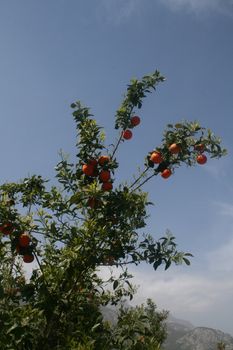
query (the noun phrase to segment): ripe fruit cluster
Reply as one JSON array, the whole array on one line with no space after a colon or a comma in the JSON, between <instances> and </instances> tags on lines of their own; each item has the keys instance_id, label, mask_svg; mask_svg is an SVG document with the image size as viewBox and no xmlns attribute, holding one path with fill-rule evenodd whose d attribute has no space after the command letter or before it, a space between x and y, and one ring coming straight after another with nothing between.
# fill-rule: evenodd
<instances>
[{"instance_id":1,"label":"ripe fruit cluster","mask_svg":"<svg viewBox=\"0 0 233 350\"><path fill-rule=\"evenodd\" d=\"M16 239L16 250L18 254L23 256L23 261L26 263L30 263L34 260L34 256L32 253L32 249L30 245L31 241L31 239L27 232L26 234L25 232L23 233L21 233Z\"/></svg>"},{"instance_id":2,"label":"ripe fruit cluster","mask_svg":"<svg viewBox=\"0 0 233 350\"><path fill-rule=\"evenodd\" d=\"M18 254L23 256L23 261L26 263L30 263L34 260L34 256L32 253L32 249L30 245L31 241L31 239L27 232L23 232L25 233L21 233L17 238L16 245L16 250Z\"/></svg>"},{"instance_id":3,"label":"ripe fruit cluster","mask_svg":"<svg viewBox=\"0 0 233 350\"><path fill-rule=\"evenodd\" d=\"M170 167L167 167L171 164L172 164L175 158L171 157L177 156L181 154L182 156L182 148L180 144L175 143L171 143L171 144L167 146L162 150L158 149L151 152L147 158L150 165L148 165L154 167L154 164L160 165L158 168L163 178L166 179L172 175L172 171ZM198 153L196 156L196 162L201 165L206 163L207 162L207 158L205 154L203 153L205 149L205 145L201 143L197 143L199 144L194 145L194 151L197 151Z\"/></svg>"},{"instance_id":4,"label":"ripe fruit cluster","mask_svg":"<svg viewBox=\"0 0 233 350\"><path fill-rule=\"evenodd\" d=\"M140 121L140 117L135 115L130 118L129 128L133 128L139 125L141 120ZM126 140L128 140L132 138L133 134L131 130L129 129L125 129L127 130L123 130L122 135L122 137Z\"/></svg>"},{"instance_id":5,"label":"ripe fruit cluster","mask_svg":"<svg viewBox=\"0 0 233 350\"><path fill-rule=\"evenodd\" d=\"M113 187L111 179L111 173L108 164L109 164L111 160L109 156L105 155L101 155L98 159L92 159L82 166L82 170L85 175L89 177L96 178L97 178L102 185L102 190L105 191L111 191ZM88 205L91 207L95 207L96 205L94 198L90 198L88 201Z\"/></svg>"},{"instance_id":6,"label":"ripe fruit cluster","mask_svg":"<svg viewBox=\"0 0 233 350\"><path fill-rule=\"evenodd\" d=\"M31 240L30 236L26 233L25 232L15 236L13 239L15 247L15 249L18 254L23 256L23 261L26 263L30 263L34 260L34 256L32 252L32 247L30 246ZM12 222L7 222L0 225L0 232L1 232L5 235L11 235L15 232L15 228Z\"/></svg>"},{"instance_id":7,"label":"ripe fruit cluster","mask_svg":"<svg viewBox=\"0 0 233 350\"><path fill-rule=\"evenodd\" d=\"M159 164L164 163L165 165L165 161L163 156L161 152L159 151L153 151L150 156L149 160L154 164ZM172 173L171 169L165 166L166 167L162 167L160 172L162 177L165 179L166 179L172 175Z\"/></svg>"}]
</instances>

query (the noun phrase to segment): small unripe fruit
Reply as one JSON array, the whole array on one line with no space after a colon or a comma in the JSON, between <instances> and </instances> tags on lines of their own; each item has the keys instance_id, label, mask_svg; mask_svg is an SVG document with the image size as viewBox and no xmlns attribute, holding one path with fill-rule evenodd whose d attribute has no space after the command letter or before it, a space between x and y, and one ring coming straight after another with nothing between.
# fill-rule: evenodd
<instances>
[{"instance_id":1,"label":"small unripe fruit","mask_svg":"<svg viewBox=\"0 0 233 350\"><path fill-rule=\"evenodd\" d=\"M112 183L110 182L104 182L102 185L102 190L107 191L111 191L113 187Z\"/></svg>"},{"instance_id":2,"label":"small unripe fruit","mask_svg":"<svg viewBox=\"0 0 233 350\"><path fill-rule=\"evenodd\" d=\"M91 197L93 198L89 198L87 204L89 207L94 208L95 206L95 198Z\"/></svg>"},{"instance_id":3,"label":"small unripe fruit","mask_svg":"<svg viewBox=\"0 0 233 350\"><path fill-rule=\"evenodd\" d=\"M156 151L152 153L150 159L153 163L158 164L162 162L163 160L162 154L160 152Z\"/></svg>"},{"instance_id":4,"label":"small unripe fruit","mask_svg":"<svg viewBox=\"0 0 233 350\"><path fill-rule=\"evenodd\" d=\"M106 170L102 170L99 175L99 177L100 181L104 182L108 182L109 181L111 176L110 171Z\"/></svg>"},{"instance_id":5,"label":"small unripe fruit","mask_svg":"<svg viewBox=\"0 0 233 350\"><path fill-rule=\"evenodd\" d=\"M178 154L181 150L180 146L175 143L171 144L169 147L169 151L173 154Z\"/></svg>"},{"instance_id":6,"label":"small unripe fruit","mask_svg":"<svg viewBox=\"0 0 233 350\"><path fill-rule=\"evenodd\" d=\"M207 158L205 154L201 154L197 156L196 159L198 164L202 165L206 163L207 162Z\"/></svg>"},{"instance_id":7,"label":"small unripe fruit","mask_svg":"<svg viewBox=\"0 0 233 350\"><path fill-rule=\"evenodd\" d=\"M104 264L107 265L113 265L115 261L115 258L112 256L106 256L104 260Z\"/></svg>"},{"instance_id":8,"label":"small unripe fruit","mask_svg":"<svg viewBox=\"0 0 233 350\"><path fill-rule=\"evenodd\" d=\"M167 168L168 169L163 170L161 174L161 176L165 179L166 179L171 176L172 172L171 169Z\"/></svg>"},{"instance_id":9,"label":"small unripe fruit","mask_svg":"<svg viewBox=\"0 0 233 350\"><path fill-rule=\"evenodd\" d=\"M87 205L91 208L93 209L98 207L101 203L101 201L93 197L90 197L87 202Z\"/></svg>"},{"instance_id":10,"label":"small unripe fruit","mask_svg":"<svg viewBox=\"0 0 233 350\"><path fill-rule=\"evenodd\" d=\"M205 148L205 145L203 144L196 144L198 145L194 145L194 149L197 151L202 152L204 152Z\"/></svg>"},{"instance_id":11,"label":"small unripe fruit","mask_svg":"<svg viewBox=\"0 0 233 350\"><path fill-rule=\"evenodd\" d=\"M24 255L23 256L23 260L25 263L29 263L33 262L34 258L34 255L30 254L26 254Z\"/></svg>"},{"instance_id":12,"label":"small unripe fruit","mask_svg":"<svg viewBox=\"0 0 233 350\"><path fill-rule=\"evenodd\" d=\"M143 336L139 336L138 339L139 342L141 343L145 343L145 337Z\"/></svg>"},{"instance_id":13,"label":"small unripe fruit","mask_svg":"<svg viewBox=\"0 0 233 350\"><path fill-rule=\"evenodd\" d=\"M15 204L15 201L12 199L11 199L7 201L6 204L6 205L11 206Z\"/></svg>"},{"instance_id":14,"label":"small unripe fruit","mask_svg":"<svg viewBox=\"0 0 233 350\"><path fill-rule=\"evenodd\" d=\"M28 234L24 233L20 235L19 238L19 244L21 247L25 247L29 246L30 240L30 238Z\"/></svg>"},{"instance_id":15,"label":"small unripe fruit","mask_svg":"<svg viewBox=\"0 0 233 350\"><path fill-rule=\"evenodd\" d=\"M131 116L130 122L131 120L131 125L134 127L140 124L140 117L138 116L133 116L132 118Z\"/></svg>"},{"instance_id":16,"label":"small unripe fruit","mask_svg":"<svg viewBox=\"0 0 233 350\"><path fill-rule=\"evenodd\" d=\"M13 223L7 222L5 224L4 222L1 226L0 224L0 232L1 232L5 235L9 235L13 233L14 229L13 225L11 224Z\"/></svg>"},{"instance_id":17,"label":"small unripe fruit","mask_svg":"<svg viewBox=\"0 0 233 350\"><path fill-rule=\"evenodd\" d=\"M132 134L133 135L131 130L128 129L122 132L124 133L122 135L125 140L128 140L132 138Z\"/></svg>"}]
</instances>

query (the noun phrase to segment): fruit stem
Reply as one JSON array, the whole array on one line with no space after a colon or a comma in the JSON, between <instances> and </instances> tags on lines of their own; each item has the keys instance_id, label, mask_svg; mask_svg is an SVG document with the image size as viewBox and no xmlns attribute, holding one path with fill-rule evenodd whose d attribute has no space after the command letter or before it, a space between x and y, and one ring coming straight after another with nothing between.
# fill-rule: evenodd
<instances>
[{"instance_id":1,"label":"fruit stem","mask_svg":"<svg viewBox=\"0 0 233 350\"><path fill-rule=\"evenodd\" d=\"M41 264L35 251L33 251L34 254L38 265L40 269L44 279L45 283L47 287L47 289L50 295L50 293L48 287L49 287L48 283L45 277L43 269Z\"/></svg>"},{"instance_id":2,"label":"fruit stem","mask_svg":"<svg viewBox=\"0 0 233 350\"><path fill-rule=\"evenodd\" d=\"M54 239L54 237L46 233L34 230L33 230L30 232L36 233L42 235L46 237L48 237L52 239ZM64 243L68 243L65 241L60 239L56 239L56 242L60 242L66 244Z\"/></svg>"}]
</instances>

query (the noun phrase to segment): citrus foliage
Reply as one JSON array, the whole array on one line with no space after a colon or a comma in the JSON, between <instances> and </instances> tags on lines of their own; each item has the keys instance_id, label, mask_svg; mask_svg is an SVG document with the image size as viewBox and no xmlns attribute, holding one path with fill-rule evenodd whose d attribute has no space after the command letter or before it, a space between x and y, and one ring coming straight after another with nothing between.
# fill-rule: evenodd
<instances>
[{"instance_id":1,"label":"citrus foliage","mask_svg":"<svg viewBox=\"0 0 233 350\"><path fill-rule=\"evenodd\" d=\"M167 127L161 143L149 152L145 159L145 170L129 185L114 186L114 177L118 165L116 154L119 146L133 135L131 130L140 123L140 118L134 115L137 109L141 109L143 98L165 79L156 71L153 75L144 77L141 81L133 80L129 86L122 104L116 114L115 128L120 130L119 138L114 148L105 148L103 131L93 119L89 109L76 102L71 105L77 132L77 155L75 163L71 163L63 154L56 168L57 185L48 186L46 179L36 175L26 178L18 183L6 183L0 186L0 254L1 258L0 273L0 348L25 350L42 349L111 349L114 343L114 349L122 349L121 331L109 328L103 321L99 306L111 304L116 305L126 297L133 298L134 289L130 282L131 275L126 267L131 264L148 263L156 269L163 264L166 270L172 263L178 264L184 262L189 265L188 253L179 252L173 236L167 235L156 241L150 234L141 235L141 229L146 226L148 198L141 188L146 181L159 174L166 179L174 173L174 169L184 164L191 166L197 163L204 164L207 159L205 154L218 158L225 154L220 144L220 140L214 136L212 132L203 128L196 122L185 122ZM140 348L134 341L127 345L128 349L144 349L146 345L158 343L156 330L151 328L148 332L143 327L142 332L131 329L132 334L142 335ZM119 273L115 278L113 273L104 279L97 270L109 266L119 268ZM33 262L34 269L30 278L26 280L23 266ZM129 311L120 317L126 327L133 311ZM154 310L153 304L148 304L146 311L148 314ZM135 311L138 316L146 310L139 308Z\"/></svg>"},{"instance_id":2,"label":"citrus foliage","mask_svg":"<svg viewBox=\"0 0 233 350\"><path fill-rule=\"evenodd\" d=\"M159 312L156 309L156 305L148 298L146 306L142 305L135 308L129 309L121 308L119 313L118 322L113 332L115 341L112 347L119 349L145 350L160 349L160 345L165 341L166 337L166 327L164 322L168 316L168 312L165 311Z\"/></svg>"}]
</instances>

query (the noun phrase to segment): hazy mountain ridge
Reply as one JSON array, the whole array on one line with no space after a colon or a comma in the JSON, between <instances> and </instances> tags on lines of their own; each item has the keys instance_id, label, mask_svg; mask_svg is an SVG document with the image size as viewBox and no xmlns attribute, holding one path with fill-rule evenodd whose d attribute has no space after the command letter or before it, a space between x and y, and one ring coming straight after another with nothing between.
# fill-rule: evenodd
<instances>
[{"instance_id":1,"label":"hazy mountain ridge","mask_svg":"<svg viewBox=\"0 0 233 350\"><path fill-rule=\"evenodd\" d=\"M190 322L182 320L176 318L171 315L169 315L167 322L167 332L168 334L167 339L164 346L164 350L168 350L172 349L174 350L178 349L178 344L176 348L174 348L174 347L178 339L182 338L183 336L193 329L194 329L194 327Z\"/></svg>"},{"instance_id":2,"label":"hazy mountain ridge","mask_svg":"<svg viewBox=\"0 0 233 350\"><path fill-rule=\"evenodd\" d=\"M205 327L197 327L187 331L187 328L183 325L175 323L168 322L168 337L166 342L164 345L164 350L217 350L217 342L224 342L226 345L226 350L233 350L233 337L230 335L219 330L214 329Z\"/></svg>"},{"instance_id":3,"label":"hazy mountain ridge","mask_svg":"<svg viewBox=\"0 0 233 350\"><path fill-rule=\"evenodd\" d=\"M171 315L169 315L166 323L168 336L162 348L164 350L217 350L217 342L224 342L226 346L225 350L233 350L233 337L229 334L228 334L216 329L204 327L194 327L189 321L178 319ZM102 311L104 318L114 324L116 324L117 320L117 310L114 308L103 307Z\"/></svg>"}]
</instances>

